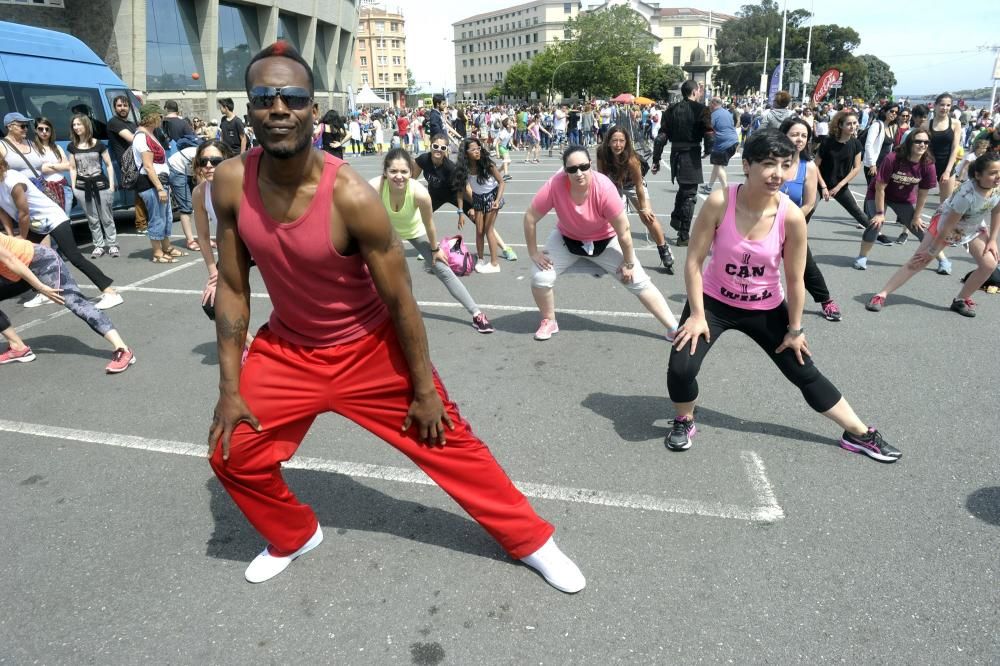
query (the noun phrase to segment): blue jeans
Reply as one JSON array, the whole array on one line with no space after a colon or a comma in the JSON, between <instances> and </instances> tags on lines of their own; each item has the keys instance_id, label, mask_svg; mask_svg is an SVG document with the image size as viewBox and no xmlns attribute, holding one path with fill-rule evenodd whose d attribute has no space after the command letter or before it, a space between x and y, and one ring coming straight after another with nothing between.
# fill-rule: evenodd
<instances>
[{"instance_id":1,"label":"blue jeans","mask_svg":"<svg viewBox=\"0 0 1000 666\"><path fill-rule=\"evenodd\" d=\"M146 207L148 219L147 237L152 241L159 241L169 237L172 226L172 211L169 194L166 202L160 202L156 188L151 188L138 193Z\"/></svg>"},{"instance_id":2,"label":"blue jeans","mask_svg":"<svg viewBox=\"0 0 1000 666\"><path fill-rule=\"evenodd\" d=\"M170 170L169 179L172 207L182 214L192 214L192 206L190 182L186 173Z\"/></svg>"}]
</instances>

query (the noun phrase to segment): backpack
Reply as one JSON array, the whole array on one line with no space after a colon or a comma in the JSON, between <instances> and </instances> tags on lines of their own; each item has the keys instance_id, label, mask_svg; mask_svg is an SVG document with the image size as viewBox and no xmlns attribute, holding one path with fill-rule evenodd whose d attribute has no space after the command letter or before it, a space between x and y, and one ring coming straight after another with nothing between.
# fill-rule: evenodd
<instances>
[{"instance_id":1,"label":"backpack","mask_svg":"<svg viewBox=\"0 0 1000 666\"><path fill-rule=\"evenodd\" d=\"M999 267L993 271L993 272L981 286L980 289L989 293L994 294L1000 292L1000 267ZM967 281L974 271L970 271L960 280L963 284Z\"/></svg>"},{"instance_id":2,"label":"backpack","mask_svg":"<svg viewBox=\"0 0 1000 666\"><path fill-rule=\"evenodd\" d=\"M461 235L442 238L439 242L439 246L446 256L449 266L456 276L464 276L473 272L475 264L473 258L468 249Z\"/></svg>"},{"instance_id":3,"label":"backpack","mask_svg":"<svg viewBox=\"0 0 1000 666\"><path fill-rule=\"evenodd\" d=\"M879 123L884 126L883 122L877 119L873 119L869 124L863 131L859 133L857 140L861 143L862 151L862 157L866 156L865 155L865 149L867 141L869 130L871 130L875 123ZM877 146L878 149L881 149L881 146Z\"/></svg>"},{"instance_id":4,"label":"backpack","mask_svg":"<svg viewBox=\"0 0 1000 666\"><path fill-rule=\"evenodd\" d=\"M119 181L121 189L133 189L137 182L139 174L133 156L131 148L129 148L119 157Z\"/></svg>"}]
</instances>

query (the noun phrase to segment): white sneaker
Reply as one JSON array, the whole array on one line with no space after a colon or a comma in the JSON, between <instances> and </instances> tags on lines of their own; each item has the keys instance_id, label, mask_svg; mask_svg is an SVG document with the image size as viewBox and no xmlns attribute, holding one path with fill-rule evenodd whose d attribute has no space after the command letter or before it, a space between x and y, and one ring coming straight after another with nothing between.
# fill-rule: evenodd
<instances>
[{"instance_id":1,"label":"white sneaker","mask_svg":"<svg viewBox=\"0 0 1000 666\"><path fill-rule=\"evenodd\" d=\"M29 300L24 303L22 307L29 308L33 308L38 307L45 304L49 304L53 302L52 300L45 296L41 294L36 294L36 296Z\"/></svg>"},{"instance_id":2,"label":"white sneaker","mask_svg":"<svg viewBox=\"0 0 1000 666\"><path fill-rule=\"evenodd\" d=\"M564 554L550 537L543 546L528 556L521 558L521 562L537 570L549 584L561 591L572 594L581 591L586 585L585 577L575 563Z\"/></svg>"},{"instance_id":3,"label":"white sneaker","mask_svg":"<svg viewBox=\"0 0 1000 666\"><path fill-rule=\"evenodd\" d=\"M476 272L484 274L493 274L501 272L501 269L499 265L494 265L491 263L486 261L482 261L475 266Z\"/></svg>"},{"instance_id":4,"label":"white sneaker","mask_svg":"<svg viewBox=\"0 0 1000 666\"><path fill-rule=\"evenodd\" d=\"M267 581L285 570L293 560L315 548L323 542L323 536L321 527L317 526L316 532L304 545L289 556L276 556L271 554L268 546L251 562L245 572L245 579L251 583L259 583Z\"/></svg>"},{"instance_id":5,"label":"white sneaker","mask_svg":"<svg viewBox=\"0 0 1000 666\"><path fill-rule=\"evenodd\" d=\"M95 305L95 309L104 310L112 308L123 303L123 299L121 295L115 291L111 293L104 293L100 299Z\"/></svg>"}]
</instances>

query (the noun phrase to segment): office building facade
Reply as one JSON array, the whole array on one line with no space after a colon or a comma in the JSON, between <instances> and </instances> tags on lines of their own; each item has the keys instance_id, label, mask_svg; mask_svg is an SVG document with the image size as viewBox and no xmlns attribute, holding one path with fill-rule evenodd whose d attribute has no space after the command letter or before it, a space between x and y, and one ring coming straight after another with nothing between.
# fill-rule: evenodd
<instances>
[{"instance_id":1,"label":"office building facade","mask_svg":"<svg viewBox=\"0 0 1000 666\"><path fill-rule=\"evenodd\" d=\"M46 0L29 4L0 2L0 20L69 32L86 43L133 89L141 92L148 101L176 100L186 116L218 117L217 99L233 97L238 115L247 109L243 72L253 53L281 38L293 44L313 67L317 101L322 108L346 109L348 102L348 87L353 81L353 45L359 12L351 0Z\"/></svg>"}]
</instances>

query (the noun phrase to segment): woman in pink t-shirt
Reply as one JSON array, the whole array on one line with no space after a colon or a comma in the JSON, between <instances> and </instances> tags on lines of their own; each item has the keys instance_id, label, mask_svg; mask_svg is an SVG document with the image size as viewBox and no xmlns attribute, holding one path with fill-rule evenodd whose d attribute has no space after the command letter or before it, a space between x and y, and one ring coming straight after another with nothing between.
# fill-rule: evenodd
<instances>
[{"instance_id":1,"label":"woman in pink t-shirt","mask_svg":"<svg viewBox=\"0 0 1000 666\"><path fill-rule=\"evenodd\" d=\"M667 330L667 336L670 341L678 323L660 293L635 257L629 224L622 201L614 184L609 178L591 169L592 164L589 152L581 146L571 146L562 154L564 168L551 177L535 196L524 216L524 228L527 250L533 261L532 293L543 319L535 335L535 340L547 340L559 330L555 317L553 287L557 277L579 261L584 260L615 276L646 308ZM557 224L540 252L537 247L536 224L552 209L557 210Z\"/></svg>"},{"instance_id":2,"label":"woman in pink t-shirt","mask_svg":"<svg viewBox=\"0 0 1000 666\"><path fill-rule=\"evenodd\" d=\"M790 139L775 128L754 132L743 147L743 163L747 183L716 191L705 201L692 230L684 271L688 297L669 362L667 387L677 415L664 444L673 451L688 450L697 431L693 417L698 391L697 374L706 355L720 335L731 328L743 332L768 353L783 375L798 387L809 405L845 429L839 444L849 451L862 453L882 462L895 462L902 454L883 440L878 431L864 424L832 383L813 365L801 323L805 297L804 274L807 246L806 221L801 211L780 191L796 150ZM781 285L780 266L783 262L788 290L787 301ZM766 378L747 382L750 391L759 390ZM702 267L711 252L708 267Z\"/></svg>"}]
</instances>

